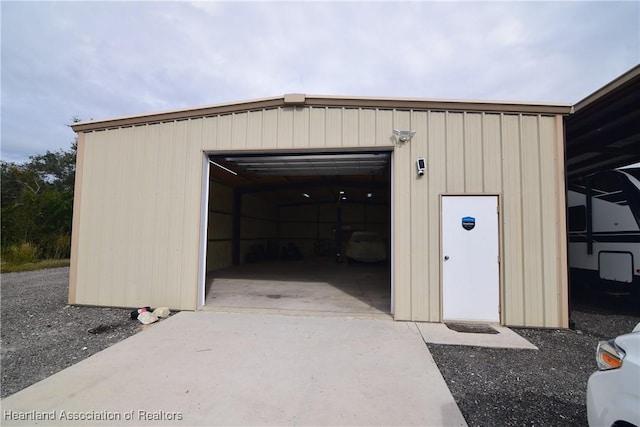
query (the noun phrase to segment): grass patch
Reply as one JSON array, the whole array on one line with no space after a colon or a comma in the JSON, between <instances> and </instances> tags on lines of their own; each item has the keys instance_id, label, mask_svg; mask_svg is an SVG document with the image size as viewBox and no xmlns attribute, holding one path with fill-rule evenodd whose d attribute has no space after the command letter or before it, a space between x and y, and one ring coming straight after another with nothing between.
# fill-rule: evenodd
<instances>
[{"instance_id":1,"label":"grass patch","mask_svg":"<svg viewBox=\"0 0 640 427\"><path fill-rule=\"evenodd\" d=\"M51 260L45 260L20 264L16 264L4 263L4 261L0 267L0 271L3 273L10 272L20 272L63 267L66 267L70 265L70 259L53 259Z\"/></svg>"},{"instance_id":2,"label":"grass patch","mask_svg":"<svg viewBox=\"0 0 640 427\"><path fill-rule=\"evenodd\" d=\"M40 249L36 244L29 242L24 242L17 244L13 244L6 248L3 248L2 253L2 260L11 265L16 265L28 263L36 263L39 259Z\"/></svg>"}]
</instances>

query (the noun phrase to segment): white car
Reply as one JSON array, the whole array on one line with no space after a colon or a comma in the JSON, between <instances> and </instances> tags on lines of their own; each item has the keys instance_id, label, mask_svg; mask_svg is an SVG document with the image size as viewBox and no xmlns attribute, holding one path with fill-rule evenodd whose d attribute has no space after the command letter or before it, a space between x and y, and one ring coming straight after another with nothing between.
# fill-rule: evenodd
<instances>
[{"instance_id":1,"label":"white car","mask_svg":"<svg viewBox=\"0 0 640 427\"><path fill-rule=\"evenodd\" d=\"M346 252L346 257L349 262L356 261L370 263L380 262L386 260L386 246L384 241L378 233L374 232L363 232L357 231L352 234L348 242Z\"/></svg>"},{"instance_id":2,"label":"white car","mask_svg":"<svg viewBox=\"0 0 640 427\"><path fill-rule=\"evenodd\" d=\"M588 422L591 427L614 426L640 426L640 322L631 333L619 336L613 340L600 342L597 347L596 358L599 370L590 376L587 387L587 410Z\"/></svg>"}]
</instances>

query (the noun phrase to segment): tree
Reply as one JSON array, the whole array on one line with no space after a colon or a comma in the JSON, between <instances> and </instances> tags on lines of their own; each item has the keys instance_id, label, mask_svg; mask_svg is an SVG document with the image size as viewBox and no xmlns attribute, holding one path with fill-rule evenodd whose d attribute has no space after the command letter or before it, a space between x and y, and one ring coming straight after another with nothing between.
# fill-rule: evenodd
<instances>
[{"instance_id":1,"label":"tree","mask_svg":"<svg viewBox=\"0 0 640 427\"><path fill-rule=\"evenodd\" d=\"M1 213L2 243L3 253L9 246L27 242L34 243L39 246L43 256L47 258L69 257L73 202L73 194L75 175L76 143L74 142L68 151L61 150L40 155L30 156L28 161L23 164L0 161L1 185Z\"/></svg>"}]
</instances>

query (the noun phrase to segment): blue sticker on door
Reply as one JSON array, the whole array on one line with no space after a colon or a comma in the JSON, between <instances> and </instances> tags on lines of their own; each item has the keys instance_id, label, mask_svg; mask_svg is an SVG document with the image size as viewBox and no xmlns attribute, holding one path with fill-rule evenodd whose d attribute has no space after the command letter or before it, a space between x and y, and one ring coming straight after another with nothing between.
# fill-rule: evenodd
<instances>
[{"instance_id":1,"label":"blue sticker on door","mask_svg":"<svg viewBox=\"0 0 640 427\"><path fill-rule=\"evenodd\" d=\"M474 217L466 216L468 217L463 217L461 221L462 223L462 227L466 230L471 230L475 227L476 223L476 219Z\"/></svg>"}]
</instances>

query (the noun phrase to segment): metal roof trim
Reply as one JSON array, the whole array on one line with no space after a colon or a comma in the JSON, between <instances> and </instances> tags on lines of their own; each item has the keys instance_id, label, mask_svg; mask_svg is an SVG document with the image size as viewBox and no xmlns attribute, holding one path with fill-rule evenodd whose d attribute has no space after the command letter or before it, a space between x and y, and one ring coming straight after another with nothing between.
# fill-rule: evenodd
<instances>
[{"instance_id":1,"label":"metal roof trim","mask_svg":"<svg viewBox=\"0 0 640 427\"><path fill-rule=\"evenodd\" d=\"M392 109L454 111L471 111L475 112L568 115L571 111L572 105L568 104L503 101L449 100L406 98L337 96L295 94L287 94L282 96L220 104L185 109L181 109L115 118L80 122L71 124L72 129L76 132L82 132L170 121L181 120L234 113L262 109L284 107L331 107Z\"/></svg>"},{"instance_id":2,"label":"metal roof trim","mask_svg":"<svg viewBox=\"0 0 640 427\"><path fill-rule=\"evenodd\" d=\"M640 76L640 63L634 67L581 100L574 105L572 113L576 113L581 110L588 107L600 99L608 95L624 85Z\"/></svg>"}]
</instances>

